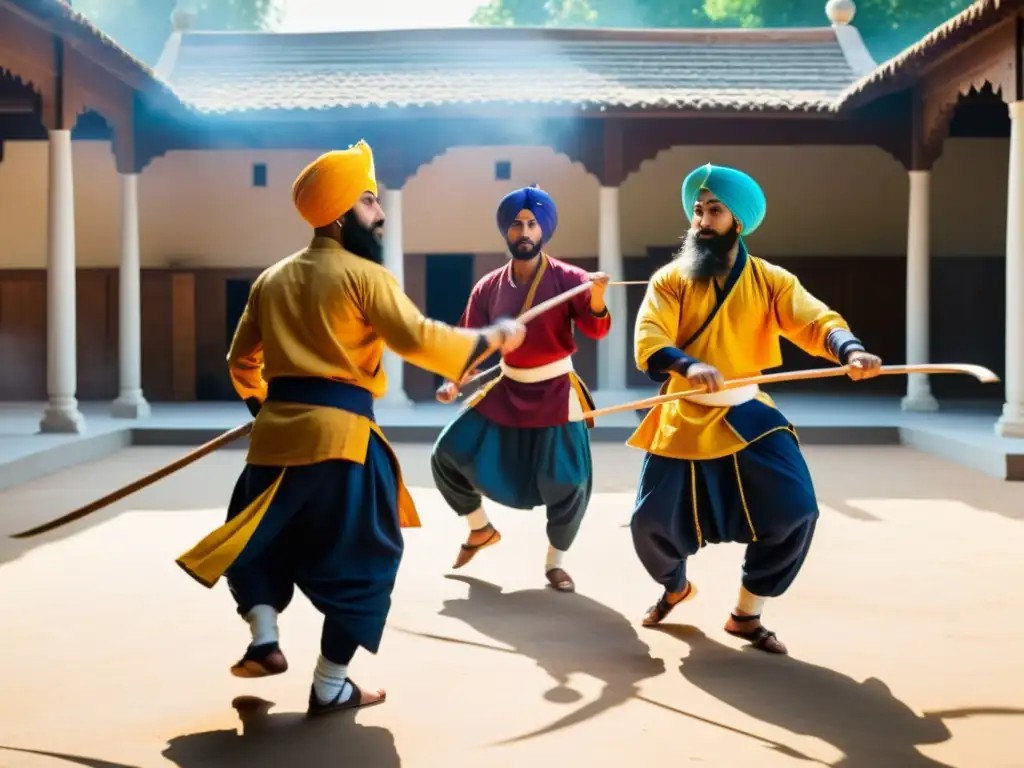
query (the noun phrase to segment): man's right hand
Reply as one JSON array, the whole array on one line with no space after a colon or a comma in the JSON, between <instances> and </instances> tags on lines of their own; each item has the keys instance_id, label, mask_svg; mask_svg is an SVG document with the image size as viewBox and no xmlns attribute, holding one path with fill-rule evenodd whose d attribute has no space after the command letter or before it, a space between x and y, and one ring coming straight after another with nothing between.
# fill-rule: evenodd
<instances>
[{"instance_id":1,"label":"man's right hand","mask_svg":"<svg viewBox=\"0 0 1024 768\"><path fill-rule=\"evenodd\" d=\"M509 354L522 344L526 333L525 325L513 319L503 319L486 329L484 333L490 346L499 349L502 355Z\"/></svg>"},{"instance_id":2,"label":"man's right hand","mask_svg":"<svg viewBox=\"0 0 1024 768\"><path fill-rule=\"evenodd\" d=\"M448 404L454 401L458 395L459 390L453 381L445 381L438 389L435 396L438 401L445 404Z\"/></svg>"},{"instance_id":3,"label":"man's right hand","mask_svg":"<svg viewBox=\"0 0 1024 768\"><path fill-rule=\"evenodd\" d=\"M703 363L697 363L690 364L685 377L690 384L695 388L703 387L708 392L716 392L720 390L724 384L725 380L720 371L713 366Z\"/></svg>"}]
</instances>

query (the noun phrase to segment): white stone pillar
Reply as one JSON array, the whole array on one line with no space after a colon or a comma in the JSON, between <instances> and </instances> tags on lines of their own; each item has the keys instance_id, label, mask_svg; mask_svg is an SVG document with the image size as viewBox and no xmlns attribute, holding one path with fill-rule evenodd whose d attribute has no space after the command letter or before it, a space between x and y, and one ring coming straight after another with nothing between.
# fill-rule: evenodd
<instances>
[{"instance_id":1,"label":"white stone pillar","mask_svg":"<svg viewBox=\"0 0 1024 768\"><path fill-rule=\"evenodd\" d=\"M404 254L401 189L384 188L382 204L386 218L384 229L383 256L385 268L389 270L404 289ZM380 402L384 405L395 407L409 406L413 403L404 391L404 361L389 349L384 350L383 365L387 379L387 392Z\"/></svg>"},{"instance_id":2,"label":"white stone pillar","mask_svg":"<svg viewBox=\"0 0 1024 768\"><path fill-rule=\"evenodd\" d=\"M997 434L1006 437L1024 437L1024 102L1018 101L1008 105L1011 122L1008 180L1006 263L1006 294L1005 401L1002 414L995 427Z\"/></svg>"},{"instance_id":3,"label":"white stone pillar","mask_svg":"<svg viewBox=\"0 0 1024 768\"><path fill-rule=\"evenodd\" d=\"M110 413L117 418L140 419L150 415L150 407L143 395L141 384L141 304L138 199L138 174L121 174L122 203L121 208L121 251L119 275L119 394L112 404Z\"/></svg>"},{"instance_id":4,"label":"white stone pillar","mask_svg":"<svg viewBox=\"0 0 1024 768\"><path fill-rule=\"evenodd\" d=\"M612 316L611 330L606 338L599 343L597 351L598 357L598 373L597 390L626 390L628 321L626 314L627 306L625 289L621 287L610 287L605 294L606 305ZM599 238L598 271L607 273L613 281L624 279L624 268L621 243L620 226L619 187L601 186L599 190Z\"/></svg>"},{"instance_id":5,"label":"white stone pillar","mask_svg":"<svg viewBox=\"0 0 1024 768\"><path fill-rule=\"evenodd\" d=\"M85 421L76 400L77 373L75 229L72 146L70 130L50 130L48 145L48 225L47 282L47 383L48 401L40 425L41 432L80 433L85 432Z\"/></svg>"},{"instance_id":6,"label":"white stone pillar","mask_svg":"<svg viewBox=\"0 0 1024 768\"><path fill-rule=\"evenodd\" d=\"M925 364L929 362L929 337L930 259L929 237L930 223L930 172L926 170L910 170L909 175L909 194L906 289L906 364ZM902 401L902 410L933 413L940 407L931 392L928 374L911 374L908 378L907 394Z\"/></svg>"}]
</instances>

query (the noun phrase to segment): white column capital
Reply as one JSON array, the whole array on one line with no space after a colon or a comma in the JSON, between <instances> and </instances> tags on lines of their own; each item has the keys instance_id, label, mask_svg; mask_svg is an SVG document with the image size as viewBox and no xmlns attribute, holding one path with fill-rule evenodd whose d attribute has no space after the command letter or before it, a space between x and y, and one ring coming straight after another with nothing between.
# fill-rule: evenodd
<instances>
[{"instance_id":1,"label":"white column capital","mask_svg":"<svg viewBox=\"0 0 1024 768\"><path fill-rule=\"evenodd\" d=\"M1009 117L1014 120L1024 117L1024 101L1016 101L1008 103L1008 107Z\"/></svg>"}]
</instances>

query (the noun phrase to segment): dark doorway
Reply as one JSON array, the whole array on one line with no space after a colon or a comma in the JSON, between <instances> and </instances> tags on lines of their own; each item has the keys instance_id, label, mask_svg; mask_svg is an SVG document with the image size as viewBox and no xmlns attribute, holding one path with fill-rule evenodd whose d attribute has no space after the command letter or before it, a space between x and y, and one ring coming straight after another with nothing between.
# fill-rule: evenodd
<instances>
[{"instance_id":1,"label":"dark doorway","mask_svg":"<svg viewBox=\"0 0 1024 768\"><path fill-rule=\"evenodd\" d=\"M229 279L225 281L225 323L226 342L224 350L226 355L229 348L239 321L246 307L253 280Z\"/></svg>"},{"instance_id":2,"label":"dark doorway","mask_svg":"<svg viewBox=\"0 0 1024 768\"><path fill-rule=\"evenodd\" d=\"M426 258L426 301L425 314L429 317L453 325L459 322L474 284L474 254L428 254ZM440 386L443 379L435 374L434 379L435 387Z\"/></svg>"},{"instance_id":3,"label":"dark doorway","mask_svg":"<svg viewBox=\"0 0 1024 768\"><path fill-rule=\"evenodd\" d=\"M225 360L239 320L246 306L253 280L227 279L225 283L225 323L223 331L223 347L219 360ZM237 400L238 396L231 382L226 365L221 365L216 374L199 375L197 383L197 399L204 401L226 401Z\"/></svg>"}]
</instances>

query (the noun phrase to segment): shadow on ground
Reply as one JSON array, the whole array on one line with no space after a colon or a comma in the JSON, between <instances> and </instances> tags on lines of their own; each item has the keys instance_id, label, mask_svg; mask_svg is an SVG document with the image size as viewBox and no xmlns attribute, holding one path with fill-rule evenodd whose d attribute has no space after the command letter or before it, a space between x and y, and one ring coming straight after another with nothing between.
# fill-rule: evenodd
<instances>
[{"instance_id":1,"label":"shadow on ground","mask_svg":"<svg viewBox=\"0 0 1024 768\"><path fill-rule=\"evenodd\" d=\"M660 675L665 671L664 661L651 657L649 647L641 641L632 623L619 613L584 595L559 593L549 588L504 593L498 585L472 577L447 575L446 578L469 585L467 597L445 601L440 615L456 619L507 647L483 646L495 651L518 654L533 659L547 673L555 684L542 694L546 700L570 706L582 700L582 695L570 685L570 676L582 673L602 682L602 689L597 699L576 708L544 728L503 741L507 743L529 739L576 725L603 714L629 701L639 689L640 681ZM400 630L404 632L445 642L472 645L479 644L450 637Z\"/></svg>"},{"instance_id":2,"label":"shadow on ground","mask_svg":"<svg viewBox=\"0 0 1024 768\"><path fill-rule=\"evenodd\" d=\"M339 713L317 719L308 719L301 713L268 714L274 703L254 697L240 697L231 702L241 719L242 729L213 731L182 735L172 739L161 755L179 768L286 768L290 766L330 765L340 768L399 768L401 763L393 735L383 727L357 725L352 712ZM50 757L87 768L137 768L130 765L79 756L33 750L0 747L0 751Z\"/></svg>"},{"instance_id":3,"label":"shadow on ground","mask_svg":"<svg viewBox=\"0 0 1024 768\"><path fill-rule=\"evenodd\" d=\"M679 669L684 678L696 687L750 717L793 733L823 740L845 754L833 768L951 768L948 764L926 757L916 747L942 743L952 738L944 720L979 715L1024 715L1024 710L983 707L942 712L926 712L922 717L897 698L883 681L873 677L860 682L839 672L790 657L767 655L751 648L735 649L711 639L698 629L687 625L664 624L654 629L683 641L690 649Z\"/></svg>"}]
</instances>

